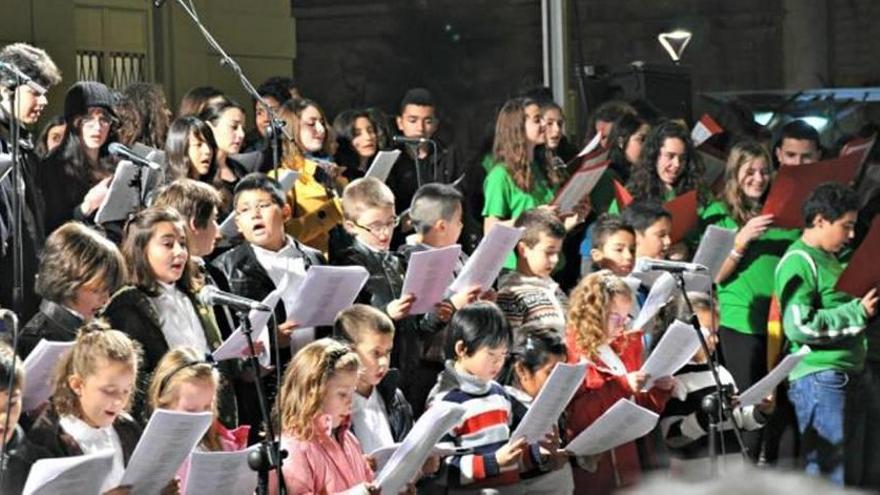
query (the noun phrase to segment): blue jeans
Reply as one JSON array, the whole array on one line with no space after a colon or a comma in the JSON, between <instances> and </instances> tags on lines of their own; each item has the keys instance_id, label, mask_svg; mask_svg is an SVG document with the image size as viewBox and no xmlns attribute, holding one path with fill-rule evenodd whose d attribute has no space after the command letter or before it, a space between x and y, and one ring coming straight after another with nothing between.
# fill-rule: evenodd
<instances>
[{"instance_id":1,"label":"blue jeans","mask_svg":"<svg viewBox=\"0 0 880 495\"><path fill-rule=\"evenodd\" d=\"M843 486L845 457L844 440L844 426L847 416L854 411L847 411L847 391L856 375L852 375L836 370L829 370L810 374L789 383L788 398L794 406L802 439L802 451L806 464L806 473L827 476L831 481Z\"/></svg>"}]
</instances>

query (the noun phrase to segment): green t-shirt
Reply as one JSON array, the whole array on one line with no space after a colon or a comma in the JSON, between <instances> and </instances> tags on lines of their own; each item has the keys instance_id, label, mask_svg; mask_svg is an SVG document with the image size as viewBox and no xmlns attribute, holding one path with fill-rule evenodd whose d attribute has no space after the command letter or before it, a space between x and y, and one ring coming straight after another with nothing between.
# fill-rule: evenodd
<instances>
[{"instance_id":1,"label":"green t-shirt","mask_svg":"<svg viewBox=\"0 0 880 495\"><path fill-rule=\"evenodd\" d=\"M524 191L518 187L504 165L496 162L489 171L484 182L484 207L482 213L483 217L491 216L501 219L515 219L524 212L542 205L549 204L554 198L557 189L550 185L540 166L532 164L532 170L534 181L531 191ZM504 266L515 270L516 264L515 257L512 252L508 257Z\"/></svg>"},{"instance_id":2,"label":"green t-shirt","mask_svg":"<svg viewBox=\"0 0 880 495\"><path fill-rule=\"evenodd\" d=\"M774 294L779 299L784 333L791 344L791 351L796 352L802 345L809 345L812 350L788 377L791 381L816 372L830 370L857 372L863 368L867 347L864 329L867 324L867 317L859 299L835 289L836 283L845 268L844 264L834 255L809 246L799 238L788 249L776 268Z\"/></svg>"},{"instance_id":3,"label":"green t-shirt","mask_svg":"<svg viewBox=\"0 0 880 495\"><path fill-rule=\"evenodd\" d=\"M721 310L720 325L744 334L765 335L767 331L767 322L771 298L773 293L774 271L779 261L791 243L799 238L800 232L796 229L769 228L765 233L750 243L733 273L723 282L719 284L717 294ZM701 213L701 222L703 226L713 225L737 231L740 227L730 214L727 205L721 201L712 201Z\"/></svg>"}]
</instances>

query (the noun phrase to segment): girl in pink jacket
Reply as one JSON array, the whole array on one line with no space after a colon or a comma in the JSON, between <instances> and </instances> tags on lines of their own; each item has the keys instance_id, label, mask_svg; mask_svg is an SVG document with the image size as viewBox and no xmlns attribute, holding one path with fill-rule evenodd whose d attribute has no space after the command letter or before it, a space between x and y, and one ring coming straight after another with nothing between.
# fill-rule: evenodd
<instances>
[{"instance_id":1,"label":"girl in pink jacket","mask_svg":"<svg viewBox=\"0 0 880 495\"><path fill-rule=\"evenodd\" d=\"M289 452L283 467L284 480L289 494L373 493L378 490L372 485L373 473L356 438L350 430L350 416L360 363L356 354L346 345L330 339L321 339L310 344L300 350L287 367L280 393L281 447ZM277 493L276 486L270 486L270 493ZM270 485L274 485L274 479L270 476Z\"/></svg>"}]
</instances>

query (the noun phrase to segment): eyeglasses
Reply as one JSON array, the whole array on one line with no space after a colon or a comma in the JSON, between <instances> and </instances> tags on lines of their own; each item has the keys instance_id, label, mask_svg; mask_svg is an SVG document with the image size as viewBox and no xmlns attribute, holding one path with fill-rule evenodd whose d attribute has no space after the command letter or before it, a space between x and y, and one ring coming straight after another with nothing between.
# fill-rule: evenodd
<instances>
[{"instance_id":1,"label":"eyeglasses","mask_svg":"<svg viewBox=\"0 0 880 495\"><path fill-rule=\"evenodd\" d=\"M608 317L608 324L609 328L614 329L626 329L630 326L632 322L632 318L628 315L621 315L617 313L611 312Z\"/></svg>"},{"instance_id":2,"label":"eyeglasses","mask_svg":"<svg viewBox=\"0 0 880 495\"><path fill-rule=\"evenodd\" d=\"M360 228L373 235L377 236L381 233L389 234L400 224L400 218L395 215L389 223L374 223L368 226L361 225L356 221L352 220L352 222L356 227Z\"/></svg>"},{"instance_id":3,"label":"eyeglasses","mask_svg":"<svg viewBox=\"0 0 880 495\"><path fill-rule=\"evenodd\" d=\"M261 214L268 209L276 205L275 203L268 201L264 202L261 202L254 205L250 204L242 204L241 207L236 210L236 215L242 216L246 214L252 214L258 210Z\"/></svg>"}]
</instances>

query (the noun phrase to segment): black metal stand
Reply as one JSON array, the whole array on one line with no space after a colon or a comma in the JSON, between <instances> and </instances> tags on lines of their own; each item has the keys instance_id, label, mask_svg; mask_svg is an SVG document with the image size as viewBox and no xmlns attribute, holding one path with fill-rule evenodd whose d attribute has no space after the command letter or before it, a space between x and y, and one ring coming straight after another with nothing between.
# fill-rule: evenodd
<instances>
[{"instance_id":1,"label":"black metal stand","mask_svg":"<svg viewBox=\"0 0 880 495\"><path fill-rule=\"evenodd\" d=\"M240 66L233 58L228 55L202 23L199 18L192 1L177 0L177 2L192 20L203 36L211 48L215 50L221 59L219 64L229 67L238 77L241 85L250 96L264 108L270 118L270 126L273 127L273 136L279 137L283 135L288 141L293 139L284 127L284 122L278 118L275 112L259 94L253 85L244 74ZM277 148L273 152L273 168L277 181L279 161L277 155Z\"/></svg>"},{"instance_id":2,"label":"black metal stand","mask_svg":"<svg viewBox=\"0 0 880 495\"><path fill-rule=\"evenodd\" d=\"M690 322L697 334L702 348L707 357L707 362L715 385L716 391L704 398L700 408L709 415L709 447L711 476L715 477L718 473L717 467L718 453L716 443L716 437L724 431L718 426L723 424L725 420L729 420L744 459L748 459L748 449L742 438L742 432L733 415L731 403L732 392L731 387L726 387L722 384L715 359L709 349L697 316L694 311L692 304L687 294L683 272L674 273L678 287L690 313ZM724 445L722 440L722 453L724 453Z\"/></svg>"},{"instance_id":3,"label":"black metal stand","mask_svg":"<svg viewBox=\"0 0 880 495\"><path fill-rule=\"evenodd\" d=\"M269 473L274 470L277 476L278 495L283 495L287 493L282 471L282 462L287 453L280 449L280 443L276 437L269 411L267 399L259 373L260 365L257 357L252 335L252 329L247 311L236 311L241 324L241 328L247 340L249 352L247 359L256 374L255 382L261 415L265 430L265 435L260 447L248 456L248 463L250 468L259 473L258 494L268 494Z\"/></svg>"}]
</instances>

